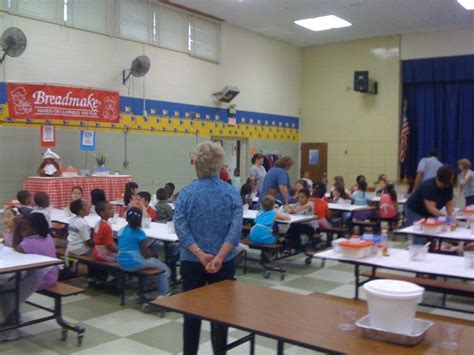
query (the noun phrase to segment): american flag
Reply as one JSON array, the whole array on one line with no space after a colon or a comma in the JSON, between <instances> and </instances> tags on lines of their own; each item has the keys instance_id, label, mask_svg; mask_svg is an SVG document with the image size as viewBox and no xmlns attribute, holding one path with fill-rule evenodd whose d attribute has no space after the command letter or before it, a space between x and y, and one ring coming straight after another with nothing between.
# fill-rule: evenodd
<instances>
[{"instance_id":1,"label":"american flag","mask_svg":"<svg viewBox=\"0 0 474 355\"><path fill-rule=\"evenodd\" d=\"M405 160L407 155L408 145L408 138L410 131L409 125L406 113L406 109L404 109L403 112L402 121L402 125L400 133L400 152L399 159L402 164Z\"/></svg>"}]
</instances>

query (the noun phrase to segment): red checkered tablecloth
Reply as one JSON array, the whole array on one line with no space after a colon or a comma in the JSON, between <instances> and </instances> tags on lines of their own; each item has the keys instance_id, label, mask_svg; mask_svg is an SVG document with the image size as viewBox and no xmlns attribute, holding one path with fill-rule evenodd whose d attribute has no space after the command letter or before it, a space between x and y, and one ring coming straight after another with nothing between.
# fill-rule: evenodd
<instances>
[{"instance_id":1,"label":"red checkered tablecloth","mask_svg":"<svg viewBox=\"0 0 474 355\"><path fill-rule=\"evenodd\" d=\"M131 175L111 175L108 176L62 177L27 177L24 182L23 188L33 193L33 194L39 191L43 191L49 194L51 204L56 208L62 208L68 206L71 200L71 191L74 186L79 186L83 189L84 199L90 202L90 191L94 189L103 189L109 201L121 199L125 189L125 184L131 181Z\"/></svg>"}]
</instances>

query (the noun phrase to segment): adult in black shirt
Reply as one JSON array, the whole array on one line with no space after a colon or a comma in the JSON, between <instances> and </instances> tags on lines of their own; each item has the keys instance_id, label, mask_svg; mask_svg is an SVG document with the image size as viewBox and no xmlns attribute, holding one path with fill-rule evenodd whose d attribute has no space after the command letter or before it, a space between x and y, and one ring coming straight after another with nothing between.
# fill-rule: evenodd
<instances>
[{"instance_id":1,"label":"adult in black shirt","mask_svg":"<svg viewBox=\"0 0 474 355\"><path fill-rule=\"evenodd\" d=\"M424 181L416 191L411 195L406 204L405 209L405 216L409 224L413 224L414 222L426 217L451 216L454 214L453 187L455 177L455 173L451 165L445 164L438 169L436 177ZM445 207L447 213L440 211Z\"/></svg>"}]
</instances>

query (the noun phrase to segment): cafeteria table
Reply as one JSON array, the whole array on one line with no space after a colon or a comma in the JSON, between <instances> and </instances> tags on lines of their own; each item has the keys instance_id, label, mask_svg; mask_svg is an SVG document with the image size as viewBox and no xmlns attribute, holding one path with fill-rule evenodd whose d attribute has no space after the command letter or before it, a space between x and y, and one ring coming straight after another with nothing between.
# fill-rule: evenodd
<instances>
[{"instance_id":1,"label":"cafeteria table","mask_svg":"<svg viewBox=\"0 0 474 355\"><path fill-rule=\"evenodd\" d=\"M426 232L422 230L418 229L414 226L411 226L393 231L394 234L399 234L414 235L426 237L429 239L445 239L452 240L474 242L474 235L470 229L461 227L457 227L455 231L445 231L437 233L430 232Z\"/></svg>"},{"instance_id":2,"label":"cafeteria table","mask_svg":"<svg viewBox=\"0 0 474 355\"><path fill-rule=\"evenodd\" d=\"M166 224L151 222L143 230L148 238L158 240L165 242L177 242L178 238L176 234L169 230L168 225ZM53 209L51 215L51 220L54 222L58 222L64 224L69 224L74 215L73 215L65 210ZM125 219L120 217L115 217L110 219L109 219L113 232L117 233L128 224ZM90 214L84 218L92 229L101 218L96 214Z\"/></svg>"},{"instance_id":3,"label":"cafeteria table","mask_svg":"<svg viewBox=\"0 0 474 355\"><path fill-rule=\"evenodd\" d=\"M152 302L162 308L249 332L247 336L226 345L224 349L218 349L217 353L221 354L250 340L251 354L254 354L255 334L277 340L277 354L284 354L284 344L287 343L313 350L333 354L367 354L371 353L386 354L433 354L439 351L439 333L442 326L450 325L462 328L462 335L457 353L472 353L474 334L474 323L466 321L423 313L417 313L418 317L436 322L434 326L428 330L426 337L417 345L408 347L365 338L356 331L349 332L338 329L340 307L350 307L356 309L357 315L361 317L367 314L367 307L364 301L356 301L323 295L310 295L306 296L235 281L223 281L214 284L185 292Z\"/></svg>"},{"instance_id":4,"label":"cafeteria table","mask_svg":"<svg viewBox=\"0 0 474 355\"><path fill-rule=\"evenodd\" d=\"M408 251L389 247L388 256L371 255L360 259L346 257L332 249L314 254L315 258L335 260L340 262L354 265L355 285L355 299L359 299L359 287L366 283L368 280L360 281L360 266L372 267L373 273L378 268L412 273L454 278L465 280L474 281L474 268L466 268L464 258L459 256L446 255L433 253L428 253L424 260L410 260Z\"/></svg>"},{"instance_id":5,"label":"cafeteria table","mask_svg":"<svg viewBox=\"0 0 474 355\"><path fill-rule=\"evenodd\" d=\"M15 307L14 311L15 317L15 323L11 326L0 326L0 331L4 331L38 323L50 320L55 318L55 316L50 316L39 318L24 322L21 321L20 316L19 290L20 286L21 273L25 271L64 264L62 260L41 255L20 253L9 247L3 247L0 251L0 275L11 274L15 278L14 287L13 289L0 289L0 294L13 293L15 294Z\"/></svg>"}]
</instances>

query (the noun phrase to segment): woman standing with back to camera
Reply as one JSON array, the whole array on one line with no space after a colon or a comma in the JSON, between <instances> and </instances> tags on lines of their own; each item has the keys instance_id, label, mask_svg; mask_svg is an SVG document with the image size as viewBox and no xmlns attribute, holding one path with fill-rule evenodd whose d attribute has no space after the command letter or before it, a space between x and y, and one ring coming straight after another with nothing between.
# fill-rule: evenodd
<instances>
[{"instance_id":1,"label":"woman standing with back to camera","mask_svg":"<svg viewBox=\"0 0 474 355\"><path fill-rule=\"evenodd\" d=\"M180 243L181 271L183 283L183 291L187 291L224 280L234 280L236 248L239 243L242 227L242 221L243 211L241 198L235 189L229 184L219 179L218 173L223 165L224 151L218 143L205 142L198 145L192 157L198 179L182 189L176 201L174 219L175 229ZM191 316L185 316L183 330L183 351L186 355L197 354L201 327L201 320ZM211 333L214 352L224 346L227 340L227 328L211 323Z\"/></svg>"}]
</instances>

